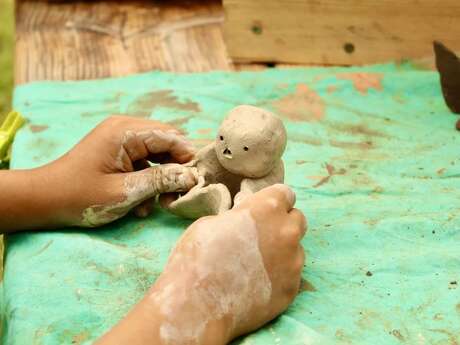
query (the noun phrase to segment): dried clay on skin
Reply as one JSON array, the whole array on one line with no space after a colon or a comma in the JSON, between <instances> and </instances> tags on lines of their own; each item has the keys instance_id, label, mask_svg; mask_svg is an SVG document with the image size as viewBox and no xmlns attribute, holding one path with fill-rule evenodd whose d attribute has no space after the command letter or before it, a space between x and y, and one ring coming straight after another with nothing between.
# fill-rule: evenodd
<instances>
[{"instance_id":1,"label":"dried clay on skin","mask_svg":"<svg viewBox=\"0 0 460 345\"><path fill-rule=\"evenodd\" d=\"M203 339L205 326L209 321L230 318L232 330L236 325L245 323L252 308L269 303L272 291L271 282L265 267L258 243L258 234L255 222L251 215L249 210L235 210L220 217L206 220L206 224L200 220L193 224L178 243L171 256L165 271L177 274L191 274L195 277L193 286L182 286L168 283L150 297L156 305L160 305L160 311L166 320L160 331L161 338L167 344L184 344L199 343ZM190 231L194 231L194 241L185 241ZM181 309L182 313L176 313L177 308ZM233 244L226 246L225 242ZM209 231L210 227L214 230Z\"/></svg>"},{"instance_id":2,"label":"dried clay on skin","mask_svg":"<svg viewBox=\"0 0 460 345\"><path fill-rule=\"evenodd\" d=\"M192 168L188 168L178 164L165 164L146 169L142 171L129 173L124 179L124 200L111 205L96 205L89 207L83 211L82 218L82 226L89 227L93 227L108 223L121 217L128 213L128 211L145 200L159 194L174 191L187 191L195 184L198 177L196 169Z\"/></svg>"},{"instance_id":3,"label":"dried clay on skin","mask_svg":"<svg viewBox=\"0 0 460 345\"><path fill-rule=\"evenodd\" d=\"M116 168L124 172L132 170L131 160L139 159L135 157L138 157L142 156L141 152L143 150L153 154L158 153L169 152L174 149L176 153L181 152L185 155L190 155L195 152L193 147L185 138L185 137L175 130L169 130L165 131L157 129L137 132L130 130L126 131L122 138L120 149L115 159Z\"/></svg>"}]
</instances>

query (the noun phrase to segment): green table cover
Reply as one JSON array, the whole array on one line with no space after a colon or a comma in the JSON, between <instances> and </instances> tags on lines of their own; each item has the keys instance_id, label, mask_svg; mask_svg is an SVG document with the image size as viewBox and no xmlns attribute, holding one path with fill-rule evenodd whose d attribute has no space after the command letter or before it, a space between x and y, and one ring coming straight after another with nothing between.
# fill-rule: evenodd
<instances>
[{"instance_id":1,"label":"green table cover","mask_svg":"<svg viewBox=\"0 0 460 345\"><path fill-rule=\"evenodd\" d=\"M237 104L250 104L274 110L281 116L287 128L289 140L285 154L286 182L297 192L297 205L309 218L309 231L302 242L307 254L302 290L287 311L282 316L258 331L236 342L244 344L325 344L337 342L348 344L456 344L460 342L460 171L459 166L460 135L454 128L455 118L446 107L441 96L437 72L418 69L407 63L354 68L270 69L260 72L181 74L155 72L116 79L73 82L38 82L16 87L14 105L30 121L18 134L14 144L11 168L32 168L51 161L68 150L102 119L113 113L157 119L180 126L199 147L212 140L225 113ZM131 216L97 230L65 229L61 231L15 234L7 237L6 264L2 290L3 340L5 344L73 344L90 343L118 321L144 293L160 274L172 247L189 223L157 208L154 215L142 221Z\"/></svg>"}]
</instances>

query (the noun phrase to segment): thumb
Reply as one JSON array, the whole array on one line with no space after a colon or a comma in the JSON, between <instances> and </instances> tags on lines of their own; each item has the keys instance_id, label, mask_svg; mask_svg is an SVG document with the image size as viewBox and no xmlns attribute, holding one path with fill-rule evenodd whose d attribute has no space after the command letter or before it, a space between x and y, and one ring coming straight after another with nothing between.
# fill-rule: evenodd
<instances>
[{"instance_id":1,"label":"thumb","mask_svg":"<svg viewBox=\"0 0 460 345\"><path fill-rule=\"evenodd\" d=\"M171 192L185 192L189 190L197 184L198 176L196 168L187 167L177 164L163 164L141 170L135 172L127 173L125 177L125 188L127 196L133 202L140 202L156 195Z\"/></svg>"}]
</instances>

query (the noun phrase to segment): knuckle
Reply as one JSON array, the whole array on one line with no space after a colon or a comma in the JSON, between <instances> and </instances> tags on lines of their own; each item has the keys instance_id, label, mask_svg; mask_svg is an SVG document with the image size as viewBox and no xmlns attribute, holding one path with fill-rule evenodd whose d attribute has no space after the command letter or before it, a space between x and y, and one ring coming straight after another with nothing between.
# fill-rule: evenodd
<instances>
[{"instance_id":1,"label":"knuckle","mask_svg":"<svg viewBox=\"0 0 460 345\"><path fill-rule=\"evenodd\" d=\"M297 279L292 279L292 280L289 285L286 286L284 290L288 304L290 304L294 299L297 295L299 291L300 285L300 277Z\"/></svg>"},{"instance_id":2,"label":"knuckle","mask_svg":"<svg viewBox=\"0 0 460 345\"><path fill-rule=\"evenodd\" d=\"M301 228L297 226L288 226L283 229L282 235L284 239L285 242L290 246L297 246L300 240L301 234Z\"/></svg>"},{"instance_id":3,"label":"knuckle","mask_svg":"<svg viewBox=\"0 0 460 345\"><path fill-rule=\"evenodd\" d=\"M299 229L301 235L303 236L307 229L307 219L304 214L303 212L298 209L293 209L290 213L290 217L292 217L293 221L293 222Z\"/></svg>"},{"instance_id":4,"label":"knuckle","mask_svg":"<svg viewBox=\"0 0 460 345\"><path fill-rule=\"evenodd\" d=\"M293 208L290 212L291 215L298 218L298 220L303 221L305 220L305 216L303 212L296 208Z\"/></svg>"},{"instance_id":5,"label":"knuckle","mask_svg":"<svg viewBox=\"0 0 460 345\"><path fill-rule=\"evenodd\" d=\"M263 200L264 207L270 208L276 210L280 210L281 208L281 204L279 199L273 196L271 196Z\"/></svg>"}]
</instances>

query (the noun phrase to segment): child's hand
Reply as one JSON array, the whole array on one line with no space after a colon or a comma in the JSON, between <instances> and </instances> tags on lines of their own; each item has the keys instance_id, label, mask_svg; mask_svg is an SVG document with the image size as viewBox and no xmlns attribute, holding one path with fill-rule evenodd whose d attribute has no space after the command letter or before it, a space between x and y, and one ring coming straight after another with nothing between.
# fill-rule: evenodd
<instances>
[{"instance_id":1,"label":"child's hand","mask_svg":"<svg viewBox=\"0 0 460 345\"><path fill-rule=\"evenodd\" d=\"M298 293L301 273L304 266L304 250L300 242L306 230L306 221L303 213L294 208L295 198L294 192L284 185L274 185L249 196L233 209L218 215L201 218L190 226L178 241L162 274L145 297L131 312L128 316L101 340L100 344L227 344L230 340L256 329L274 318L286 309Z\"/></svg>"},{"instance_id":2,"label":"child's hand","mask_svg":"<svg viewBox=\"0 0 460 345\"><path fill-rule=\"evenodd\" d=\"M284 311L296 296L299 290L300 278L304 263L304 250L300 242L306 231L306 220L301 211L294 209L295 193L285 185L278 184L266 188L248 197L233 209L217 216L201 218L190 226L176 245L161 276L152 291L151 300L157 303L170 328L178 332L173 334L189 334L187 327L195 330L196 334L208 323L224 323L227 335L226 342L258 328ZM162 339L167 343L176 343L177 339ZM181 339L184 344L193 343L193 339ZM173 309L177 307L176 314L169 314L167 308ZM184 310L184 317L182 320L180 310ZM185 277L181 282L176 276Z\"/></svg>"},{"instance_id":3,"label":"child's hand","mask_svg":"<svg viewBox=\"0 0 460 345\"><path fill-rule=\"evenodd\" d=\"M195 170L174 163L185 163L193 157L193 148L179 132L170 126L155 121L119 116L113 116L101 123L68 153L56 161L40 169L49 180L45 184L59 192L60 205L55 212L60 221L66 225L93 227L108 223L123 216L137 206L136 213L141 216L146 216L150 211L151 199L160 193L180 191L187 191L196 184ZM150 167L148 161L158 163L171 163Z\"/></svg>"}]
</instances>

